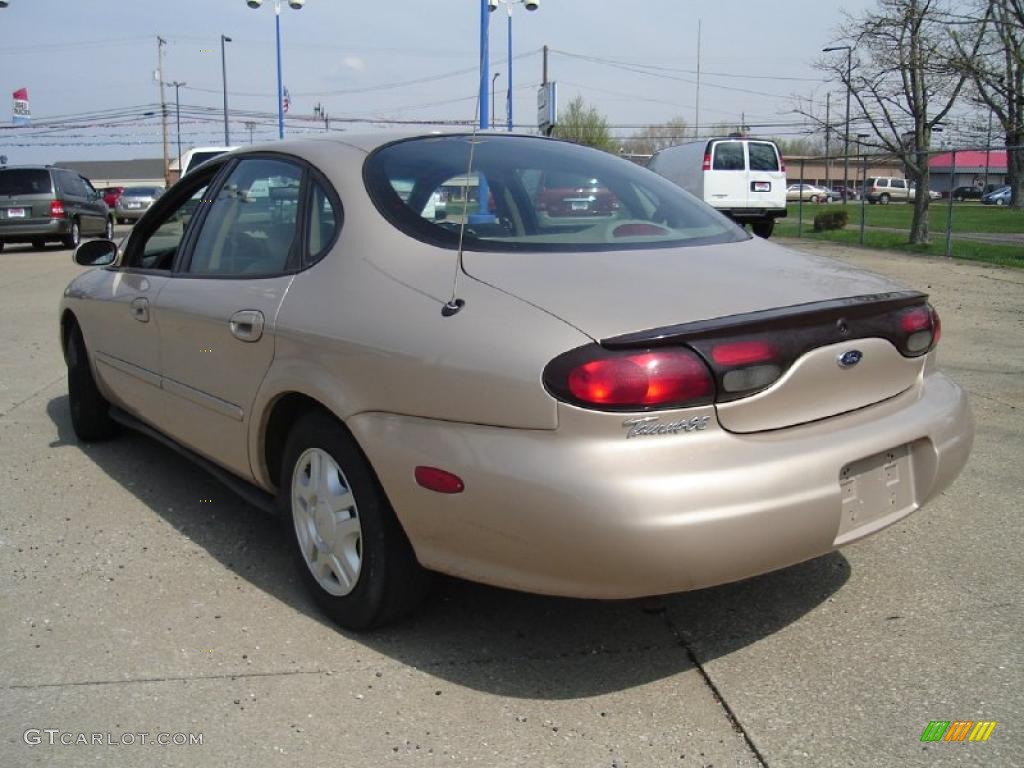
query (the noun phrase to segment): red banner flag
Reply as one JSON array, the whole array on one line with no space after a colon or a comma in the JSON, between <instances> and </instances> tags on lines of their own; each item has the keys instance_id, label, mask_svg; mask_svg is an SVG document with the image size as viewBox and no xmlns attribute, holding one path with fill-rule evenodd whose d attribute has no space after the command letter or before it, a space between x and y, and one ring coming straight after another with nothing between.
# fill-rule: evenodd
<instances>
[{"instance_id":1,"label":"red banner flag","mask_svg":"<svg viewBox=\"0 0 1024 768\"><path fill-rule=\"evenodd\" d=\"M27 88L21 88L13 92L12 121L15 125L24 125L30 123L31 117L28 93Z\"/></svg>"}]
</instances>

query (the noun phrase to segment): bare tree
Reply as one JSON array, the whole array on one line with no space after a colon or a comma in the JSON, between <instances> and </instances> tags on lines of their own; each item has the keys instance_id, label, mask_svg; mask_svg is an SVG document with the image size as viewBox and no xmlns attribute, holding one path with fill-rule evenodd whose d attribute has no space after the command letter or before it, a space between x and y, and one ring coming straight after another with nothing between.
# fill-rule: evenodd
<instances>
[{"instance_id":1,"label":"bare tree","mask_svg":"<svg viewBox=\"0 0 1024 768\"><path fill-rule=\"evenodd\" d=\"M849 17L837 36L853 48L851 69L847 71L847 60L822 60L819 66L848 88L872 135L863 145L900 157L920 193L915 196L910 238L912 244L928 244L929 165L928 154L934 128L947 116L959 97L968 76L955 64L956 48L950 30L948 0L879 0L877 9L856 17ZM981 35L976 35L974 41L961 40L970 56L976 55Z\"/></svg>"},{"instance_id":2,"label":"bare tree","mask_svg":"<svg viewBox=\"0 0 1024 768\"><path fill-rule=\"evenodd\" d=\"M559 116L553 132L555 136L610 152L614 150L607 119L593 106L587 105L581 95L571 101Z\"/></svg>"},{"instance_id":3,"label":"bare tree","mask_svg":"<svg viewBox=\"0 0 1024 768\"><path fill-rule=\"evenodd\" d=\"M953 35L958 55L956 63L971 80L973 100L989 109L999 121L1007 149L1007 174L1011 192L1011 206L1024 209L1024 0L974 0L974 4L960 20L965 33L957 29ZM974 36L980 36L981 44L974 56L968 49L968 43Z\"/></svg>"},{"instance_id":4,"label":"bare tree","mask_svg":"<svg viewBox=\"0 0 1024 768\"><path fill-rule=\"evenodd\" d=\"M662 124L652 125L636 131L627 139L623 142L624 146L630 153L644 155L652 155L656 152L687 140L687 138L692 131L683 117L676 117Z\"/></svg>"}]
</instances>

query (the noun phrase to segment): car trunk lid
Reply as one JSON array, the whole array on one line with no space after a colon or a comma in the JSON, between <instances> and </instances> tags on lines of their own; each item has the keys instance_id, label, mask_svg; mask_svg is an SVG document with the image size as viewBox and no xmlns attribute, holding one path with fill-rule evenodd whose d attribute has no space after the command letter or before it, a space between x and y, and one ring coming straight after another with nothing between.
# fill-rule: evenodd
<instances>
[{"instance_id":1,"label":"car trunk lid","mask_svg":"<svg viewBox=\"0 0 1024 768\"><path fill-rule=\"evenodd\" d=\"M698 352L714 373L718 390L716 406L722 427L737 432L755 432L795 425L854 410L895 395L911 387L920 375L928 345L907 349L909 333L900 329L904 314L924 311L926 295L904 290L885 278L847 267L841 263L785 249L756 239L740 243L637 251L541 254L466 253L465 268L471 275L564 319L609 349L648 349L661 346L686 346Z\"/></svg>"}]
</instances>

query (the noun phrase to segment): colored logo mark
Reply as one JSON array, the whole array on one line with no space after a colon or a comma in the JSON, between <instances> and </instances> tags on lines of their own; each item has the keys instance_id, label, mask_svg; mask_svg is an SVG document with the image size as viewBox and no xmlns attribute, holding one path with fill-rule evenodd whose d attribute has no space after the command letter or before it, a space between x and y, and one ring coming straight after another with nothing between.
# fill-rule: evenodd
<instances>
[{"instance_id":1,"label":"colored logo mark","mask_svg":"<svg viewBox=\"0 0 1024 768\"><path fill-rule=\"evenodd\" d=\"M930 721L921 736L920 741L925 742L952 741L961 742L965 741L978 742L988 741L997 723L996 721Z\"/></svg>"}]
</instances>

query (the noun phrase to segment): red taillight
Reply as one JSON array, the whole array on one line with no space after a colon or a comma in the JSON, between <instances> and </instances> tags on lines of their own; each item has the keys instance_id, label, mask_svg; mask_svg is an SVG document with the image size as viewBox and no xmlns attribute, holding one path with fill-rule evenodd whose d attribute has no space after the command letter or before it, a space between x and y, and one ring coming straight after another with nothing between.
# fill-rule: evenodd
<instances>
[{"instance_id":1,"label":"red taillight","mask_svg":"<svg viewBox=\"0 0 1024 768\"><path fill-rule=\"evenodd\" d=\"M420 486L436 492L447 494L454 494L461 493L465 487L461 478L454 474L435 467L423 466L417 466L414 471L415 480Z\"/></svg>"},{"instance_id":2,"label":"red taillight","mask_svg":"<svg viewBox=\"0 0 1024 768\"><path fill-rule=\"evenodd\" d=\"M711 170L711 156L709 152L705 154L703 159L702 170L707 171Z\"/></svg>"},{"instance_id":3,"label":"red taillight","mask_svg":"<svg viewBox=\"0 0 1024 768\"><path fill-rule=\"evenodd\" d=\"M772 361L777 357L778 351L775 345L764 341L733 341L717 344L711 349L711 355L715 364L723 366L738 366Z\"/></svg>"},{"instance_id":4,"label":"red taillight","mask_svg":"<svg viewBox=\"0 0 1024 768\"><path fill-rule=\"evenodd\" d=\"M714 385L709 371L697 355L685 349L668 349L629 353L613 353L592 346L581 353L569 353L571 357L556 359L544 376L550 388L581 404L623 410L703 404L713 401Z\"/></svg>"},{"instance_id":5,"label":"red taillight","mask_svg":"<svg viewBox=\"0 0 1024 768\"><path fill-rule=\"evenodd\" d=\"M58 200L54 200L50 202L50 218L63 218L65 215L65 210L62 202Z\"/></svg>"},{"instance_id":6,"label":"red taillight","mask_svg":"<svg viewBox=\"0 0 1024 768\"><path fill-rule=\"evenodd\" d=\"M902 340L903 354L911 356L915 356L923 354L931 350L938 341L941 330L937 314L930 304L923 304L899 312L899 328L903 335Z\"/></svg>"},{"instance_id":7,"label":"red taillight","mask_svg":"<svg viewBox=\"0 0 1024 768\"><path fill-rule=\"evenodd\" d=\"M908 310L901 314L900 319L901 329L906 333L911 333L931 328L931 314L928 307L920 306Z\"/></svg>"}]
</instances>

